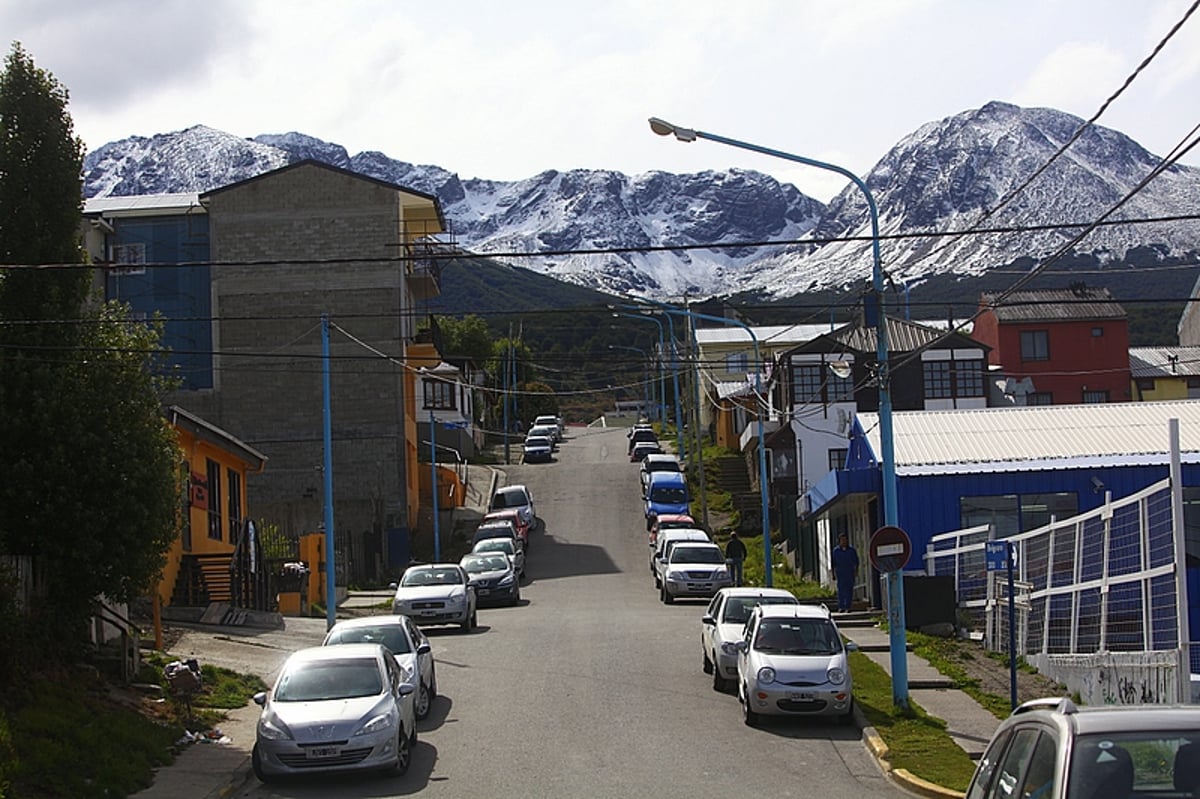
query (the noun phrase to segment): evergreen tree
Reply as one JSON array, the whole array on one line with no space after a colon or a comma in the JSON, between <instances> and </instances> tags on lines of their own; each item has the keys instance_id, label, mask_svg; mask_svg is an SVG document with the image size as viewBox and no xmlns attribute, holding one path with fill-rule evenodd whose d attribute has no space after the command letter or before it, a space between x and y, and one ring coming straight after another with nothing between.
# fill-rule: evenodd
<instances>
[{"instance_id":1,"label":"evergreen tree","mask_svg":"<svg viewBox=\"0 0 1200 799\"><path fill-rule=\"evenodd\" d=\"M159 350L157 329L130 321L126 308L88 301L90 271L81 263L82 147L66 109L67 91L15 44L0 77L0 449L5 459L5 480L0 482L0 554L32 557L47 582L16 620L5 654L27 660L79 647L93 600L100 595L123 601L144 593L161 569L165 550L177 530L179 447L161 412L161 385L154 379L151 360ZM0 604L12 609L12 592L0 588Z\"/></svg>"}]
</instances>

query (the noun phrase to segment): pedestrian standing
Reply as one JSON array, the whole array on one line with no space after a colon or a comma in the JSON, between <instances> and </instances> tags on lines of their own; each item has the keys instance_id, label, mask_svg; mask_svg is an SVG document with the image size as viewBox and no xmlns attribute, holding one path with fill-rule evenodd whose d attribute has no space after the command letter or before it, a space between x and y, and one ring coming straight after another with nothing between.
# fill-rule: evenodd
<instances>
[{"instance_id":1,"label":"pedestrian standing","mask_svg":"<svg viewBox=\"0 0 1200 799\"><path fill-rule=\"evenodd\" d=\"M743 565L747 552L745 545L740 539L736 531L730 533L730 537L725 550L726 560L730 568L733 585L740 587L743 583Z\"/></svg>"},{"instance_id":2,"label":"pedestrian standing","mask_svg":"<svg viewBox=\"0 0 1200 799\"><path fill-rule=\"evenodd\" d=\"M837 603L839 612L849 612L851 608L856 575L859 564L859 559L856 550L850 546L848 536L845 532L839 535L838 546L833 550L831 568L837 587Z\"/></svg>"}]
</instances>

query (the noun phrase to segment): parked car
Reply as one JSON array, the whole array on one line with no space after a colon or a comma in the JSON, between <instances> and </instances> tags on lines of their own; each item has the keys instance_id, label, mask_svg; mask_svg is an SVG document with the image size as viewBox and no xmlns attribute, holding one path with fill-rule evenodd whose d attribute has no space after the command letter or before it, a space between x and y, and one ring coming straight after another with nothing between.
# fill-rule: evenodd
<instances>
[{"instance_id":1,"label":"parked car","mask_svg":"<svg viewBox=\"0 0 1200 799\"><path fill-rule=\"evenodd\" d=\"M639 474L643 496L647 488L650 475L655 472L681 472L682 468L677 456L673 454L658 452L660 453L649 453L642 459Z\"/></svg>"},{"instance_id":2,"label":"parked car","mask_svg":"<svg viewBox=\"0 0 1200 799\"><path fill-rule=\"evenodd\" d=\"M493 518L482 521L473 533L472 545L485 538L500 537L511 537L516 539L516 545L520 548L524 549L524 541L520 536L518 524L510 518Z\"/></svg>"},{"instance_id":3,"label":"parked car","mask_svg":"<svg viewBox=\"0 0 1200 799\"><path fill-rule=\"evenodd\" d=\"M844 643L826 606L760 604L752 610L741 640L723 647L732 654L736 653L738 665L738 697L746 726L758 726L763 715L795 715L828 716L846 724L852 720L853 704L852 684L847 654L855 646Z\"/></svg>"},{"instance_id":4,"label":"parked car","mask_svg":"<svg viewBox=\"0 0 1200 799\"><path fill-rule=\"evenodd\" d=\"M540 427L550 427L554 429L555 433L554 437L556 441L561 442L563 437L563 427L559 417L552 415L538 415L534 421L533 426Z\"/></svg>"},{"instance_id":5,"label":"parked car","mask_svg":"<svg viewBox=\"0 0 1200 799\"><path fill-rule=\"evenodd\" d=\"M401 775L408 770L417 733L411 698L416 686L405 680L392 654L382 644L361 644L300 649L287 658L271 690L254 695L254 701L262 707L252 751L252 769L261 782L269 782L280 777L320 772L378 770Z\"/></svg>"},{"instance_id":6,"label":"parked car","mask_svg":"<svg viewBox=\"0 0 1200 799\"><path fill-rule=\"evenodd\" d=\"M529 537L530 527L517 509L506 509L488 512L484 515L480 523L482 525L492 521L506 519L511 521L516 529L517 535L527 549L529 545Z\"/></svg>"},{"instance_id":7,"label":"parked car","mask_svg":"<svg viewBox=\"0 0 1200 799\"><path fill-rule=\"evenodd\" d=\"M628 452L631 454L635 444L640 443L648 443L659 444L658 439L653 429L648 426L643 427L639 426L631 430L628 437Z\"/></svg>"},{"instance_id":8,"label":"parked car","mask_svg":"<svg viewBox=\"0 0 1200 799\"><path fill-rule=\"evenodd\" d=\"M489 504L489 511L512 509L519 511L522 520L529 529L533 529L536 523L536 515L532 495L524 485L514 484L497 489Z\"/></svg>"},{"instance_id":9,"label":"parked car","mask_svg":"<svg viewBox=\"0 0 1200 799\"><path fill-rule=\"evenodd\" d=\"M710 542L685 542L676 542L666 550L666 556L661 568L661 599L666 605L681 597L695 597L710 598L719 590L733 584L723 552L719 546Z\"/></svg>"},{"instance_id":10,"label":"parked car","mask_svg":"<svg viewBox=\"0 0 1200 799\"><path fill-rule=\"evenodd\" d=\"M683 541L700 542L707 542L711 540L706 532L697 528L671 528L660 532L657 539L655 548L650 554L650 569L655 579L655 588L661 588L661 568L665 563L671 547L675 542Z\"/></svg>"},{"instance_id":11,"label":"parked car","mask_svg":"<svg viewBox=\"0 0 1200 799\"><path fill-rule=\"evenodd\" d=\"M800 600L791 592L783 589L759 587L725 587L716 592L701 620L701 639L703 672L713 676L713 690L722 691L737 678L737 654L724 651L723 644L734 643L742 639L745 625L753 608L760 604L798 604Z\"/></svg>"},{"instance_id":12,"label":"parked car","mask_svg":"<svg viewBox=\"0 0 1200 799\"><path fill-rule=\"evenodd\" d=\"M648 532L648 544L651 549L652 555L660 531L668 529L700 529L694 518L687 514L659 514L654 517ZM653 563L650 570L653 571Z\"/></svg>"},{"instance_id":13,"label":"parked car","mask_svg":"<svg viewBox=\"0 0 1200 799\"><path fill-rule=\"evenodd\" d=\"M662 450L657 442L638 442L633 446L629 456L630 462L641 462L648 456L654 454L661 454Z\"/></svg>"},{"instance_id":14,"label":"parked car","mask_svg":"<svg viewBox=\"0 0 1200 799\"><path fill-rule=\"evenodd\" d=\"M669 472L651 474L645 497L645 512L647 531L652 527L654 517L660 514L684 514L689 512L690 494L683 474Z\"/></svg>"},{"instance_id":15,"label":"parked car","mask_svg":"<svg viewBox=\"0 0 1200 799\"><path fill-rule=\"evenodd\" d=\"M475 586L478 604L500 604L517 605L520 601L520 577L514 562L505 552L499 551L469 553L460 560L460 564L469 574L471 583Z\"/></svg>"},{"instance_id":16,"label":"parked car","mask_svg":"<svg viewBox=\"0 0 1200 799\"><path fill-rule=\"evenodd\" d=\"M523 578L525 574L525 554L523 549L518 543L507 537L480 538L474 545L471 554L479 554L499 552L505 554L513 564L518 577Z\"/></svg>"},{"instance_id":17,"label":"parked car","mask_svg":"<svg viewBox=\"0 0 1200 799\"><path fill-rule=\"evenodd\" d=\"M1109 705L1078 707L1067 697L1026 701L998 726L981 758L965 795L970 799L998 796L1031 797L1042 799L1101 799L1156 795L1192 797L1200 786L1200 707L1193 705Z\"/></svg>"},{"instance_id":18,"label":"parked car","mask_svg":"<svg viewBox=\"0 0 1200 799\"><path fill-rule=\"evenodd\" d=\"M392 654L401 670L404 680L417 686L413 701L415 718L420 721L426 718L437 695L437 684L434 658L429 640L411 618L401 615L377 615L343 620L336 623L327 633L322 645L326 646L356 643L378 643L384 645Z\"/></svg>"},{"instance_id":19,"label":"parked car","mask_svg":"<svg viewBox=\"0 0 1200 799\"><path fill-rule=\"evenodd\" d=\"M531 435L526 437L523 446L523 459L524 463L553 462L553 441L544 435Z\"/></svg>"},{"instance_id":20,"label":"parked car","mask_svg":"<svg viewBox=\"0 0 1200 799\"><path fill-rule=\"evenodd\" d=\"M409 616L420 625L459 624L463 632L470 632L477 624L477 598L466 571L456 563L437 563L431 564L410 566L404 573L398 585L393 602L393 613Z\"/></svg>"},{"instance_id":21,"label":"parked car","mask_svg":"<svg viewBox=\"0 0 1200 799\"><path fill-rule=\"evenodd\" d=\"M545 438L550 441L551 448L555 451L558 449L558 431L557 426L553 424L547 425L534 425L527 431L526 438L535 437Z\"/></svg>"}]
</instances>

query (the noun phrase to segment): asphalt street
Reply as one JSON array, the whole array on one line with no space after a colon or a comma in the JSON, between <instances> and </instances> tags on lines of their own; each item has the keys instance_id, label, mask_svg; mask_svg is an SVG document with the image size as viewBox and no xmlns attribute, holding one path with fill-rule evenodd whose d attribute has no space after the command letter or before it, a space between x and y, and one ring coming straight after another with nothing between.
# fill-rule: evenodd
<instances>
[{"instance_id":1,"label":"asphalt street","mask_svg":"<svg viewBox=\"0 0 1200 799\"><path fill-rule=\"evenodd\" d=\"M628 460L623 429L570 429L553 463L504 467L508 483L525 483L533 493L542 526L532 534L521 606L480 610L478 630L466 635L454 628L430 628L440 692L429 718L419 726L420 739L409 774L402 777L307 777L299 782L265 786L252 779L235 792L238 797L395 797L417 793L434 797L645 797L689 799L711 796L811 797L818 792L825 799L868 799L907 795L886 778L853 727L806 719L770 719L759 729L743 725L734 693L716 693L701 669L700 622L705 600L661 604L649 573L637 467ZM183 640L205 661L272 677L291 649L320 641L325 620L289 620L288 631Z\"/></svg>"}]
</instances>

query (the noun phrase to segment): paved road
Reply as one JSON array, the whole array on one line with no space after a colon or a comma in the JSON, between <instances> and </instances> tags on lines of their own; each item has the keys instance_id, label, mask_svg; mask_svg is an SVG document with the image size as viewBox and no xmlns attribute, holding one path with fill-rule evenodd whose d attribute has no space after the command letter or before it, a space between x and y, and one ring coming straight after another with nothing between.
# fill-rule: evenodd
<instances>
[{"instance_id":1,"label":"paved road","mask_svg":"<svg viewBox=\"0 0 1200 799\"><path fill-rule=\"evenodd\" d=\"M720 796L812 797L817 792L826 799L866 799L902 795L867 753L856 730L825 723L790 720L752 729L742 725L735 695L715 693L700 667L699 624L703 601L661 605L649 573L636 467L627 460L623 430L571 430L553 464L508 467L508 482L523 482L531 488L544 527L532 535L522 606L480 611L480 629L468 636L451 629L431 629L441 694L428 720L422 724L413 766L405 777L392 779L311 779L283 786L258 786L237 795L257 797L392 797L420 792L430 797L643 797L691 799Z\"/></svg>"}]
</instances>

